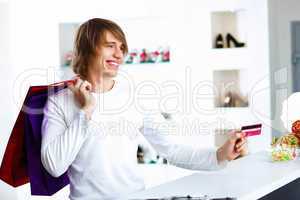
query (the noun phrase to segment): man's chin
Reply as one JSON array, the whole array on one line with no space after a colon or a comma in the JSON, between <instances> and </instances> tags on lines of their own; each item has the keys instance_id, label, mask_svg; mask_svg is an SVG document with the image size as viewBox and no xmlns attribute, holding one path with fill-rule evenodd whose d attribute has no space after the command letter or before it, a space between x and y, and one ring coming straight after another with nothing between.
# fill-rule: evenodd
<instances>
[{"instance_id":1,"label":"man's chin","mask_svg":"<svg viewBox=\"0 0 300 200\"><path fill-rule=\"evenodd\" d=\"M105 76L110 77L116 77L118 73L119 72L114 70L110 70L105 72Z\"/></svg>"}]
</instances>

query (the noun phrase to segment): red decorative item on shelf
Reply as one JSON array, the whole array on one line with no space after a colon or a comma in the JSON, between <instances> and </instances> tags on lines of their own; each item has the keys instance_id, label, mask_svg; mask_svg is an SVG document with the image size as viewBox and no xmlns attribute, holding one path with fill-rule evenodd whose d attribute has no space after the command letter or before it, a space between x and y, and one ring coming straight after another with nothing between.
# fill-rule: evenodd
<instances>
[{"instance_id":1,"label":"red decorative item on shelf","mask_svg":"<svg viewBox=\"0 0 300 200\"><path fill-rule=\"evenodd\" d=\"M170 62L170 52L169 47L164 48L160 47L155 50L149 49L144 48L140 50L136 49L135 49L128 53L125 59L125 63L128 64L133 64L152 63L161 63Z\"/></svg>"},{"instance_id":2,"label":"red decorative item on shelf","mask_svg":"<svg viewBox=\"0 0 300 200\"><path fill-rule=\"evenodd\" d=\"M165 62L169 62L170 60L170 52L168 48L167 50L163 51L162 54L162 60Z\"/></svg>"},{"instance_id":3,"label":"red decorative item on shelf","mask_svg":"<svg viewBox=\"0 0 300 200\"><path fill-rule=\"evenodd\" d=\"M297 121L293 122L292 127L292 132L298 139L298 146L300 146L300 120L295 120Z\"/></svg>"},{"instance_id":4,"label":"red decorative item on shelf","mask_svg":"<svg viewBox=\"0 0 300 200\"><path fill-rule=\"evenodd\" d=\"M140 54L140 62L143 63L147 62L148 58L148 53L147 55L146 49L143 49L141 53Z\"/></svg>"},{"instance_id":5,"label":"red decorative item on shelf","mask_svg":"<svg viewBox=\"0 0 300 200\"><path fill-rule=\"evenodd\" d=\"M300 120L296 120L298 121L293 122L292 126L292 130L293 134L295 134L299 139L300 137Z\"/></svg>"}]
</instances>

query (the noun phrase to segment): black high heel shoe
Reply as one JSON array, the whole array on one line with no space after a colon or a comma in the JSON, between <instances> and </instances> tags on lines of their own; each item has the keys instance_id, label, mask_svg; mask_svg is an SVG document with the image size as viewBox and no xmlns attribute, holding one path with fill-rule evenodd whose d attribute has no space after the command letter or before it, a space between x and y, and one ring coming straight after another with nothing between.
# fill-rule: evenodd
<instances>
[{"instance_id":1,"label":"black high heel shoe","mask_svg":"<svg viewBox=\"0 0 300 200\"><path fill-rule=\"evenodd\" d=\"M218 34L215 41L215 48L224 48L224 43L223 36L220 34Z\"/></svg>"},{"instance_id":2,"label":"black high heel shoe","mask_svg":"<svg viewBox=\"0 0 300 200\"><path fill-rule=\"evenodd\" d=\"M231 48L231 42L233 42L234 46L234 47L241 48L239 47L244 47L245 45L246 44L242 42L238 42L229 32L226 36L226 41L228 49L229 48Z\"/></svg>"}]
</instances>

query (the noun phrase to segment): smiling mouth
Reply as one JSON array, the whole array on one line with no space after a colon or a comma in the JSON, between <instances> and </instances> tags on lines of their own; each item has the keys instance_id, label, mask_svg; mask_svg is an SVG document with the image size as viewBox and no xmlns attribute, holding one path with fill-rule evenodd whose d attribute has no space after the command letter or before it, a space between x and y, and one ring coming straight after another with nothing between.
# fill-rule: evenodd
<instances>
[{"instance_id":1,"label":"smiling mouth","mask_svg":"<svg viewBox=\"0 0 300 200\"><path fill-rule=\"evenodd\" d=\"M107 65L108 63L108 68L113 69L118 69L119 68L119 64L117 62L110 60L106 61Z\"/></svg>"}]
</instances>

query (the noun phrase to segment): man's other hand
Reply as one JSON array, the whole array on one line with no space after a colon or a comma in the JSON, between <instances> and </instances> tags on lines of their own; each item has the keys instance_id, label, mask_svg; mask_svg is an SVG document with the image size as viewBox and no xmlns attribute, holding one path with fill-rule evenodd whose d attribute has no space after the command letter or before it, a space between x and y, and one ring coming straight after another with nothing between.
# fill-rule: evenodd
<instances>
[{"instance_id":1,"label":"man's other hand","mask_svg":"<svg viewBox=\"0 0 300 200\"><path fill-rule=\"evenodd\" d=\"M227 160L228 161L230 161L237 158L237 157L246 155L247 153L247 141L244 133L237 131L233 131L229 133L229 138L217 151L217 157L218 163L220 163Z\"/></svg>"}]
</instances>

